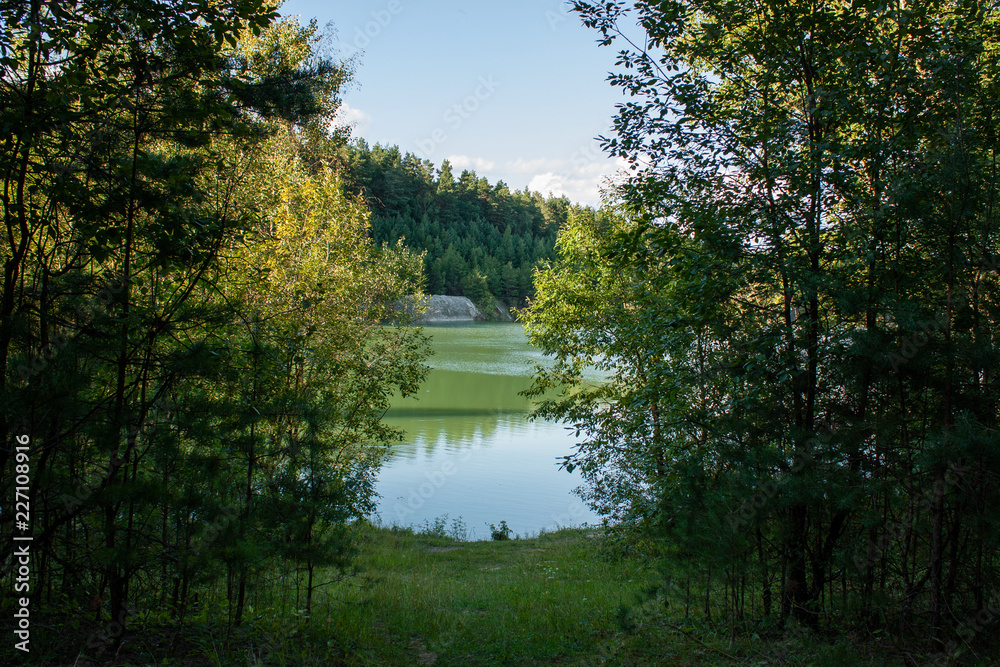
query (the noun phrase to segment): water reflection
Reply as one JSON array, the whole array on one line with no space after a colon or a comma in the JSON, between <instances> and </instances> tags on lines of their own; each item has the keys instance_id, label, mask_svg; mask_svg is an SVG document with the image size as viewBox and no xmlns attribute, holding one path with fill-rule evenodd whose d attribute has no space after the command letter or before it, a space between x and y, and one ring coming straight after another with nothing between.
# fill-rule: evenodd
<instances>
[{"instance_id":1,"label":"water reflection","mask_svg":"<svg viewBox=\"0 0 1000 667\"><path fill-rule=\"evenodd\" d=\"M419 448L431 451L440 446L456 451L480 441L494 442L501 421L506 417L517 415L519 422L524 420L531 407L527 399L518 394L531 384L528 378L460 371L434 370L429 375L419 396L397 401L385 416L386 424L406 430L408 438L405 444L394 447L391 458L401 457L410 458Z\"/></svg>"},{"instance_id":2,"label":"water reflection","mask_svg":"<svg viewBox=\"0 0 1000 667\"><path fill-rule=\"evenodd\" d=\"M571 492L580 482L578 476L558 469L558 458L573 452L574 437L559 424L528 420L531 403L518 393L530 386L532 369L543 357L528 345L521 325L479 325L475 326L428 328L436 354L430 361L433 368L418 397L396 400L385 418L388 424L406 431L406 442L395 446L379 477L379 514L383 522L414 526L446 514L453 519L460 515L477 537L488 537L487 523L498 523L503 518L518 534L597 520Z\"/></svg>"}]
</instances>

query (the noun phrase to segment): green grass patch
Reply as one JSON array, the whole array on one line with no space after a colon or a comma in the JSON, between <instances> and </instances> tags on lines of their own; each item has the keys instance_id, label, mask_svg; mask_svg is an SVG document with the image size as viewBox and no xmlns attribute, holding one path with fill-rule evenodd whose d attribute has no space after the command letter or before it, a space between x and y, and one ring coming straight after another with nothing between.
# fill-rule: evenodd
<instances>
[{"instance_id":1,"label":"green grass patch","mask_svg":"<svg viewBox=\"0 0 1000 667\"><path fill-rule=\"evenodd\" d=\"M611 547L598 530L568 529L527 538L474 542L456 540L440 521L423 527L423 531L362 525L356 526L358 572L318 589L311 619L296 611L294 585L275 606L253 609L240 628L227 627L225 595L209 601L181 628L173 627L165 614L139 614L122 646L93 661L81 655L34 653L29 664L124 665L373 666L452 665L724 665L883 666L913 664L968 665L993 664L980 655L939 663L903 647L881 644L872 636L818 636L790 628L731 636L727 628L684 617L684 600L674 593L664 593L662 574L634 548ZM80 645L69 632L62 640Z\"/></svg>"},{"instance_id":2,"label":"green grass patch","mask_svg":"<svg viewBox=\"0 0 1000 667\"><path fill-rule=\"evenodd\" d=\"M657 578L654 571L639 561L614 561L601 557L598 534L587 530L565 530L528 539L475 542L463 542L439 535L417 534L404 530L364 528L360 535L359 577L331 586L324 593L327 613L323 620L353 652L359 664L435 664L440 665L555 664L604 651L615 626L614 613L619 606L635 601L636 593Z\"/></svg>"}]
</instances>

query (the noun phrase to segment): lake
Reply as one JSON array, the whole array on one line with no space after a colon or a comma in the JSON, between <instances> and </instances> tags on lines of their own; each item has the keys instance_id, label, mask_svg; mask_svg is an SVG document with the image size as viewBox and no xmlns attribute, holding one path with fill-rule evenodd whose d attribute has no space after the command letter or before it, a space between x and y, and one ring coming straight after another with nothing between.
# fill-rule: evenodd
<instances>
[{"instance_id":1,"label":"lake","mask_svg":"<svg viewBox=\"0 0 1000 667\"><path fill-rule=\"evenodd\" d=\"M499 525L502 519L518 535L534 534L543 529L599 523L600 519L571 491L581 483L580 475L559 469L557 459L572 453L576 434L558 423L528 420L531 405L519 392L529 387L535 363L545 363L545 356L529 345L521 324L472 323L426 327L435 353L428 361L431 370L417 397L395 399L384 421L406 432L405 441L395 446L379 474L376 490L380 495L377 514L384 525L420 526L447 515L449 529L460 516L468 531L468 539L490 539L489 524Z\"/></svg>"}]
</instances>

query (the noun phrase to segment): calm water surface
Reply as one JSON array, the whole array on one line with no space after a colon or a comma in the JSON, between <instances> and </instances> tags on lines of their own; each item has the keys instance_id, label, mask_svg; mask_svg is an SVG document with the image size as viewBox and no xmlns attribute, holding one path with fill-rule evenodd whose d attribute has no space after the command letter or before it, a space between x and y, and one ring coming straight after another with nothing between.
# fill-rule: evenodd
<instances>
[{"instance_id":1,"label":"calm water surface","mask_svg":"<svg viewBox=\"0 0 1000 667\"><path fill-rule=\"evenodd\" d=\"M448 528L459 516L467 527L469 539L489 539L489 526L504 520L517 534L536 533L540 530L600 521L571 491L582 482L578 476L559 469L557 458L573 452L574 433L557 423L527 420L531 404L517 393L529 387L535 363L546 363L542 353L529 346L521 324L475 324L427 327L435 354L428 362L432 369L418 397L396 400L386 417L386 422L407 432L405 442L396 446L380 473L376 491L381 495L378 512L382 524L417 525L448 515Z\"/></svg>"}]
</instances>

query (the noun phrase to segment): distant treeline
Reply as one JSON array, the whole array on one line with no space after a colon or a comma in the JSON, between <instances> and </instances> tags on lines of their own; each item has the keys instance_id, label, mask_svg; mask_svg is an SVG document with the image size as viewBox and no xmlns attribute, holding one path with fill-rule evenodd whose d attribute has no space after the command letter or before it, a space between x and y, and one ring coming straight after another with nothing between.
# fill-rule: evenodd
<instances>
[{"instance_id":1,"label":"distant treeline","mask_svg":"<svg viewBox=\"0 0 1000 667\"><path fill-rule=\"evenodd\" d=\"M424 264L427 292L468 297L479 304L495 297L515 306L533 293L532 271L539 262L553 259L557 229L566 221L571 202L565 197L547 197L526 191L512 191L501 181L494 185L467 169L456 178L448 159L438 169L429 161L408 153L402 154L398 147L369 146L362 138L344 147L344 178L349 188L367 197L372 213L372 234L377 245L393 245L401 238L406 246L417 251L425 251Z\"/></svg>"}]
</instances>

